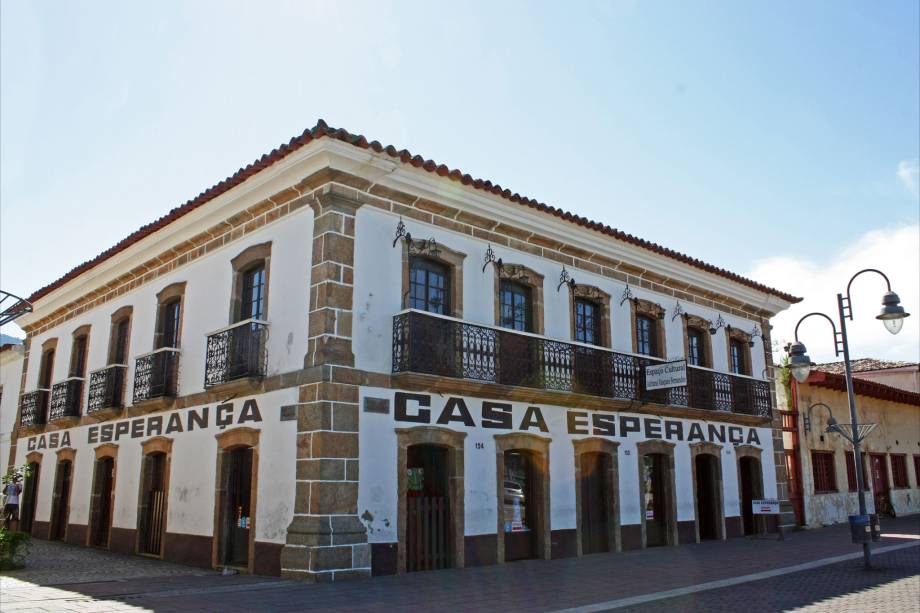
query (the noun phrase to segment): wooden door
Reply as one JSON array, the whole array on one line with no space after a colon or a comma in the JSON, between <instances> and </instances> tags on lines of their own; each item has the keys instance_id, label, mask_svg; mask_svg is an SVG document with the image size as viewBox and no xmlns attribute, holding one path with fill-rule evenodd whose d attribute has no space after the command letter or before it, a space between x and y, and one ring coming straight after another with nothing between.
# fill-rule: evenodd
<instances>
[{"instance_id":1,"label":"wooden door","mask_svg":"<svg viewBox=\"0 0 920 613\"><path fill-rule=\"evenodd\" d=\"M52 501L52 510L50 534L50 540L64 540L66 533L69 511L69 501L72 464L70 460L63 460L58 463L55 478L55 484Z\"/></svg>"},{"instance_id":2,"label":"wooden door","mask_svg":"<svg viewBox=\"0 0 920 613\"><path fill-rule=\"evenodd\" d=\"M166 453L153 453L145 456L143 462L144 470L139 519L140 531L138 543L138 549L140 553L159 556L162 550L162 535L164 530L167 495L165 488L165 481Z\"/></svg>"},{"instance_id":3,"label":"wooden door","mask_svg":"<svg viewBox=\"0 0 920 613\"><path fill-rule=\"evenodd\" d=\"M112 516L114 481L114 458L107 457L96 461L95 488L92 499L92 523L91 544L96 547L108 547Z\"/></svg>"},{"instance_id":4,"label":"wooden door","mask_svg":"<svg viewBox=\"0 0 920 613\"><path fill-rule=\"evenodd\" d=\"M228 566L247 567L249 562L249 552L251 517L252 458L252 447L243 447L228 451L223 455L225 484L220 525L222 529L221 542L221 563Z\"/></svg>"},{"instance_id":5,"label":"wooden door","mask_svg":"<svg viewBox=\"0 0 920 613\"><path fill-rule=\"evenodd\" d=\"M660 454L647 454L643 456L645 481L644 486L645 495L643 511L645 515L646 537L646 546L650 547L668 545L668 527L671 520L667 506L666 499L665 467L666 457Z\"/></svg>"},{"instance_id":6,"label":"wooden door","mask_svg":"<svg viewBox=\"0 0 920 613\"><path fill-rule=\"evenodd\" d=\"M700 454L695 457L696 480L697 517L700 540L710 540L719 538L720 526L719 500L718 495L717 462L718 458L708 454Z\"/></svg>"},{"instance_id":7,"label":"wooden door","mask_svg":"<svg viewBox=\"0 0 920 613\"><path fill-rule=\"evenodd\" d=\"M887 463L885 454L870 454L870 463L872 478L872 488L874 493L875 511L879 513L889 508L890 498Z\"/></svg>"},{"instance_id":8,"label":"wooden door","mask_svg":"<svg viewBox=\"0 0 920 613\"><path fill-rule=\"evenodd\" d=\"M760 476L760 464L757 459L749 457L742 457L739 462L741 505L743 524L743 531L745 535L752 535L760 532L760 524L753 513L753 500L762 498L762 486Z\"/></svg>"},{"instance_id":9,"label":"wooden door","mask_svg":"<svg viewBox=\"0 0 920 613\"><path fill-rule=\"evenodd\" d=\"M408 572L449 568L452 564L451 548L453 535L449 484L448 453L446 448L429 445L412 445L407 450L407 499L406 536L406 568Z\"/></svg>"},{"instance_id":10,"label":"wooden door","mask_svg":"<svg viewBox=\"0 0 920 613\"><path fill-rule=\"evenodd\" d=\"M581 528L582 550L584 554L605 552L609 551L609 527L608 518L610 506L610 498L607 485L607 478L609 463L609 455L604 453L587 453L580 455L581 471L580 475L581 501Z\"/></svg>"},{"instance_id":11,"label":"wooden door","mask_svg":"<svg viewBox=\"0 0 920 613\"><path fill-rule=\"evenodd\" d=\"M789 499L794 511L797 524L804 525L804 504L798 460L798 448L793 448L784 451L787 482Z\"/></svg>"},{"instance_id":12,"label":"wooden door","mask_svg":"<svg viewBox=\"0 0 920 613\"><path fill-rule=\"evenodd\" d=\"M41 465L35 461L29 464L29 475L24 480L20 518L20 531L31 534L36 507L39 480L39 476Z\"/></svg>"},{"instance_id":13,"label":"wooden door","mask_svg":"<svg viewBox=\"0 0 920 613\"><path fill-rule=\"evenodd\" d=\"M528 452L511 450L504 453L503 513L505 560L510 561L538 557L537 546L538 542L537 531L541 529L541 505L534 456Z\"/></svg>"}]
</instances>

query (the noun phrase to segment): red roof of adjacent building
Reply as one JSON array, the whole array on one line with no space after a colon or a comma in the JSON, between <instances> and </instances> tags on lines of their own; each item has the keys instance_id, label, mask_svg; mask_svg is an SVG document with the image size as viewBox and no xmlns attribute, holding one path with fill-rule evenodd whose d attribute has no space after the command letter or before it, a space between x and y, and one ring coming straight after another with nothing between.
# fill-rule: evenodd
<instances>
[{"instance_id":1,"label":"red roof of adjacent building","mask_svg":"<svg viewBox=\"0 0 920 613\"><path fill-rule=\"evenodd\" d=\"M333 138L361 148L373 150L434 174L501 197L514 203L529 207L681 262L793 303L800 302L799 298L689 256L616 229L521 195L490 181L471 177L461 171L411 153L405 149L398 149L391 145L385 146L377 141L369 141L362 135L330 127L321 118L316 125L270 152L156 220L142 227L96 257L77 266L57 280L34 292L28 299L32 303L122 251L224 193L316 139Z\"/></svg>"},{"instance_id":2,"label":"red roof of adjacent building","mask_svg":"<svg viewBox=\"0 0 920 613\"><path fill-rule=\"evenodd\" d=\"M863 379L853 378L854 391L856 394L911 405L920 406L920 393L913 392ZM845 375L838 374L812 369L806 382L808 385L847 392Z\"/></svg>"}]
</instances>

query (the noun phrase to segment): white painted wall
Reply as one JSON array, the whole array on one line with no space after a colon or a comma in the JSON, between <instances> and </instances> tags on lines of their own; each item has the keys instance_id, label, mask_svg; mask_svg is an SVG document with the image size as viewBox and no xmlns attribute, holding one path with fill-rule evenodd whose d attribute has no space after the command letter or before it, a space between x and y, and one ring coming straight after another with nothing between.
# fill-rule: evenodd
<instances>
[{"instance_id":1,"label":"white painted wall","mask_svg":"<svg viewBox=\"0 0 920 613\"><path fill-rule=\"evenodd\" d=\"M365 397L390 399L390 414L361 412L360 421L361 480L359 486L358 510L365 518L370 542L395 542L397 538L397 443L396 428L407 428L418 425L394 420L394 389L362 387L360 394L362 408ZM465 535L495 534L497 523L496 451L494 435L511 431L479 428L482 398L463 397L477 426L472 428L456 422L440 426L467 433L464 448L465 480ZM529 432L550 438L550 529L574 529L576 525L575 496L575 468L572 441L586 436L567 434L566 412L575 409L539 404L547 424L548 434L534 429ZM641 520L636 444L647 439L637 433L631 433L626 437L617 436L610 439L619 442L619 487L621 524L638 524ZM679 521L694 519L693 486L689 442L675 441L676 492ZM725 443L722 454L723 494L726 516L740 515L736 460L732 444ZM771 459L773 452L772 431L768 428L755 428L762 453L764 496L776 497L776 476ZM447 401L447 396L432 394L431 401L432 426ZM513 424L517 427L528 405L524 403L513 402ZM684 424L685 437L693 420L675 419ZM646 418L654 416L622 413L618 414Z\"/></svg>"},{"instance_id":2,"label":"white painted wall","mask_svg":"<svg viewBox=\"0 0 920 613\"><path fill-rule=\"evenodd\" d=\"M233 398L234 414L238 420L245 401L250 398L257 400L262 422L246 421L221 428L216 421L216 405L210 405L208 428L169 434L173 442L169 485L167 532L208 536L213 536L217 448L216 435L241 425L260 430L257 506L255 516L256 540L284 544L287 528L293 516L296 467L296 421L280 421L280 407L297 402L298 392L295 387L252 397ZM142 442L151 437L132 438L128 435L114 442L118 446L113 527L137 529L138 515L137 506L141 475ZM100 443L89 443L90 426L69 428L70 446L76 451L72 484L69 523L87 525L89 520L92 480L95 458L94 448ZM38 437L22 438L17 449L17 463L22 464L31 448L43 454L35 521L50 521L57 449L38 449ZM202 409L202 406L155 414L167 421L170 415L179 414L185 426L187 411ZM111 425L133 420L104 422ZM148 419L149 415L134 419Z\"/></svg>"},{"instance_id":3,"label":"white painted wall","mask_svg":"<svg viewBox=\"0 0 920 613\"><path fill-rule=\"evenodd\" d=\"M2 395L0 399L0 475L5 475L8 468L9 454L12 439L12 433L17 417L22 370L23 352L22 344L7 349L0 354L0 388Z\"/></svg>"}]
</instances>

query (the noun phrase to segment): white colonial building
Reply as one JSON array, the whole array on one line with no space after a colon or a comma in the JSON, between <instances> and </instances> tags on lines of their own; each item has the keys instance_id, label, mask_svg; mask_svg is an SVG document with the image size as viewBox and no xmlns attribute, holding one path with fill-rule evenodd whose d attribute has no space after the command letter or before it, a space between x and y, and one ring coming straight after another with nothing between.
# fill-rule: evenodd
<instances>
[{"instance_id":1,"label":"white colonial building","mask_svg":"<svg viewBox=\"0 0 920 613\"><path fill-rule=\"evenodd\" d=\"M752 515L752 499L786 498L781 427L770 385L769 318L799 299L649 242L514 194L507 189L321 123L31 296L35 311L17 320L28 335L12 461L35 466L24 500L23 526L37 536L195 564L311 579L359 576L722 539L767 529L776 523Z\"/></svg>"}]
</instances>

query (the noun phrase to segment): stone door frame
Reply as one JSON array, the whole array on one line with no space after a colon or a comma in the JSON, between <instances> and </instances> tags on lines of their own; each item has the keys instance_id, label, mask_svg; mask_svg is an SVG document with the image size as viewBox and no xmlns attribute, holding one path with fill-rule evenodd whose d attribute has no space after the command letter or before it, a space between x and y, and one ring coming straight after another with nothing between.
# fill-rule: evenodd
<instances>
[{"instance_id":1,"label":"stone door frame","mask_svg":"<svg viewBox=\"0 0 920 613\"><path fill-rule=\"evenodd\" d=\"M641 525L641 539L642 549L647 548L647 540L645 510L644 487L645 478L644 471L644 455L660 454L665 457L667 463L665 473L665 505L668 510L669 518L666 534L666 546L677 546L679 542L677 514L675 468L675 444L660 440L648 440L637 443L636 448L638 471L639 508Z\"/></svg>"},{"instance_id":2,"label":"stone door frame","mask_svg":"<svg viewBox=\"0 0 920 613\"><path fill-rule=\"evenodd\" d=\"M695 538L697 543L701 542L700 531L699 504L697 497L697 489L698 479L696 465L696 457L703 455L708 455L713 457L716 463L716 507L718 515L716 524L717 528L717 540L726 540L726 528L724 502L724 481L722 471L722 445L706 442L698 442L690 444L692 479L693 477L693 496L695 523Z\"/></svg>"},{"instance_id":3,"label":"stone door frame","mask_svg":"<svg viewBox=\"0 0 920 613\"><path fill-rule=\"evenodd\" d=\"M533 453L535 468L539 477L541 510L539 515L541 524L536 530L538 559L551 560L550 483L550 439L529 433L494 434L496 452L497 498L496 502L497 516L497 563L501 564L505 562L504 511L504 455L506 451L518 450Z\"/></svg>"},{"instance_id":4,"label":"stone door frame","mask_svg":"<svg viewBox=\"0 0 920 613\"><path fill-rule=\"evenodd\" d=\"M608 543L609 552L621 552L620 507L619 478L618 465L618 451L619 443L598 437L591 437L572 441L575 459L576 523L577 556L583 555L582 534L583 530L582 501L582 491L581 482L583 475L582 461L585 454L598 453L606 455L609 462L604 482L608 493L612 500L607 509Z\"/></svg>"}]
</instances>

